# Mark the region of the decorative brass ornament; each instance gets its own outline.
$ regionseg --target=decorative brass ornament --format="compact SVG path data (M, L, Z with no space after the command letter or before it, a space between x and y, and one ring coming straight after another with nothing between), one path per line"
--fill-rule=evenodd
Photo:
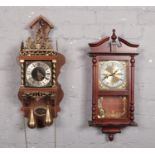
M102 101L103 103L103 97L100 97L98 100L98 107L99 113L97 117L100 119L105 118L105 112L103 108Z
M35 121L33 109L31 107L30 112L30 114L28 122L28 126L31 128L35 128L36 126L36 121Z
M48 37L48 34L50 30L49 28L53 28L53 25L50 25L50 27L46 26L45 28L43 25L40 24L36 26L38 27L36 33L35 31L35 36L33 39L32 37L28 37L24 45L24 42L22 42L22 47L21 45L22 49L23 49L27 51L31 51L33 50L34 52L35 48L37 52L38 50L41 51L41 50L46 51L44 50L48 51L46 50L53 52L51 51L55 51L54 50L52 46L51 41ZM45 24L48 24L43 20L41 21ZM32 26L33 28L33 25Z
M50 92L41 92L37 91L39 92L36 91L34 92L22 94L24 95L22 97L26 99L27 98L36 99L34 100L38 101L45 98L49 97L50 99L54 99L55 98L55 94L51 94Z
M46 115L45 120L46 125L51 125L53 122L53 118L51 116L49 105L47 105Z
M38 19L40 20L38 24L37 22L39 21L33 21L35 22L31 24L31 28L34 29L35 29L34 34L34 38L30 37L28 37L26 41L21 43L21 51L20 55L22 56L45 55L49 56L52 55L56 55L56 53L53 48L52 43L53 42L49 39L48 35L50 31L53 27L53 25L48 23L50 22L46 20L45 17L40 16Z
M98 118L109 118L107 119L111 118L116 119L121 118L127 114L127 98L125 97L117 97L120 99L122 106L121 112L118 112L114 110L110 111L106 111L103 107L103 103L104 97L100 97L98 100L98 107L99 113Z
M20 60L21 72L21 86L25 85L24 84L24 60Z

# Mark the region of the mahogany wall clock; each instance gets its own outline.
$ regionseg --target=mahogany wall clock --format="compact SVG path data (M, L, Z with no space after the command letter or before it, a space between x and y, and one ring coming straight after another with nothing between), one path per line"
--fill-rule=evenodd
M60 85L57 80L61 67L65 62L64 56L53 49L51 42L48 36L50 29L53 29L53 25L43 16L39 16L29 25L32 30L33 36L28 38L26 41L21 43L21 49L18 58L21 68L21 83L18 94L19 98L22 103L22 108L20 109L24 112L24 116L28 118L28 127L32 128L39 127L44 127L52 124L53 120L57 115L60 110L59 104L63 97L63 92Z
M120 37L117 37L114 29L111 37L106 37L95 43L89 43L91 50L88 56L92 57L92 68L93 72L92 76L93 80L92 85L93 94L92 99L92 121L89 121L89 125L92 126L101 127L103 133L107 133L110 141L112 141L115 133L120 133L122 127L129 126L135 126L136 124L134 121L134 83L135 61L135 56L139 54L136 51L139 45L135 44L132 44L125 40Z

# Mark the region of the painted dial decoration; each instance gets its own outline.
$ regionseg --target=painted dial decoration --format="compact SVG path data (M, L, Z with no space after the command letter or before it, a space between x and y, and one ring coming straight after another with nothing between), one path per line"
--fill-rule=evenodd
M48 85L51 80L52 75L51 70L51 69L48 64L45 63L41 61L35 61L31 63L27 66L26 71L26 80L29 85L35 87L44 87Z
M99 64L99 85L100 89L124 89L126 88L127 80L127 74L126 76L127 72L126 71L127 67L125 66L128 64L124 61L100 61Z

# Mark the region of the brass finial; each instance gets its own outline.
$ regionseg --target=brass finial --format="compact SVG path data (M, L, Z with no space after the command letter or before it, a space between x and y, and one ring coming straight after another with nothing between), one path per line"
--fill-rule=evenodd
M25 49L24 48L24 42L22 40L21 45L21 50Z
M116 33L115 35L116 30L114 29L111 31L113 32L111 38L113 43L114 42L115 42L117 38Z

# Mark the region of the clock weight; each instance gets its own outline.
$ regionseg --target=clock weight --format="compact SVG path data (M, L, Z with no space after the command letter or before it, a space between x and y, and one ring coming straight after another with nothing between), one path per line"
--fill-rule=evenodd
M28 120L28 124L29 128L35 128L36 126L36 121L34 116L34 112L32 108L31 107L29 116Z
M48 126L52 124L53 123L53 119L50 111L49 105L47 105L46 114L45 120L45 124Z

